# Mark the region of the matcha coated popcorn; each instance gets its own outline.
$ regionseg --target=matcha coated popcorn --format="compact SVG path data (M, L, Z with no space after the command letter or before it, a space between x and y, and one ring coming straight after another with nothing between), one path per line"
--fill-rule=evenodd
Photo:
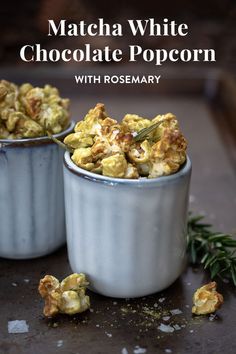
M43 136L45 135L45 130L52 134L56 134L61 132L68 126L69 120L69 113L68 108L70 100L61 98L57 89L49 85L45 85L43 88L35 87L28 83L18 86L16 84L3 80L0 83L0 139L10 139L33 138Z
M142 177L154 178L175 173L186 160L186 153L187 143L179 128L177 117L170 113L163 115L159 115L151 120L141 117L135 114L127 114L119 124L117 120L111 118L106 114L104 105L100 103L90 110L82 121L78 122L75 128L75 132L70 134L64 139L64 143L73 151L71 158L76 165L89 171L111 177L135 179Z
M44 313L45 317L51 317L61 313L65 314L72 315L86 311L90 306L90 299L88 295L86 295L86 288L88 284L86 277L83 273L73 273L67 277L60 283L58 279L51 275L46 275L39 283L38 290L41 296L45 300Z

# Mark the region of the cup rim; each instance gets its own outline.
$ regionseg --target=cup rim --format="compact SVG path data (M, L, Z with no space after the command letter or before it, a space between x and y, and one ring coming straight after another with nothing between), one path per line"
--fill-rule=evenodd
M144 177L137 179L114 178L97 174L93 172L88 171L77 166L71 159L70 152L66 151L64 155L64 164L65 168L71 172L79 177L95 182L99 182L104 184L115 185L123 185L125 184L135 186L145 185L149 186L154 185L166 183L173 182L183 177L189 173L191 173L192 166L191 161L188 155L186 156L186 160L185 162L176 173L170 175L153 178L147 179L149 178Z
M45 143L52 143L51 139L47 136L44 136L40 137L31 138L13 139L0 139L0 148L2 143L3 146L12 146L27 145ZM51 135L54 137L57 138L61 138L65 136L73 130L75 123L72 119L69 123L69 124L66 129L59 133Z

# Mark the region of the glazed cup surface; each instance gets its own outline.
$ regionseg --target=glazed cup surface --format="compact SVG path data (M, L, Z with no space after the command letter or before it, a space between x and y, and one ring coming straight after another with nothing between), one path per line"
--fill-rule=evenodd
M84 170L76 166L72 161L67 151L64 157L64 174L67 239L69 259L73 272L84 272L88 277L93 291L107 296L124 298L145 296L162 290L172 284L182 272L186 262L186 233L189 187L191 172L191 163L189 158L179 171L173 175L152 179L129 180L105 177Z
M32 139L0 140L0 257L16 259L23 259L39 257L50 253L65 243L64 191L63 188L63 175L62 164L64 151L46 137L41 137ZM61 139L73 130L74 123L72 121L70 126L64 131L54 136Z

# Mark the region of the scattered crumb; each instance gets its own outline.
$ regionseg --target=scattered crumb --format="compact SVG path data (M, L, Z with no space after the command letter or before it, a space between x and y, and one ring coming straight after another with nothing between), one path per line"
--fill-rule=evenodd
M121 307L121 311L124 313L128 313L128 309L123 307Z
M187 285L190 286L191 286L191 282L188 282Z
M163 298L159 298L158 302L159 301L161 303L165 301L165 300L164 296Z
M13 282L12 281L12 286L17 287L19 285L17 283Z
M99 328L101 326L98 324L96 324L96 327Z
M166 333L170 333L174 332L174 328L172 326L161 323L158 327L159 330Z
M170 313L173 315L177 315L182 314L182 311L179 309L172 309L174 310L170 310Z
M181 330L181 328L178 324L174 324L173 327L175 330Z
M159 319L161 316L162 315L154 310L149 310L149 309L145 307L143 310L143 313L152 317L152 318Z
M26 278L24 280L25 283L29 283L30 281L30 279Z
M146 349L139 346L135 346L134 350L133 351L134 354L142 354L147 352L147 350Z
M93 313L94 311L94 309L90 308L90 312Z
M169 316L165 316L161 318L165 321L167 321L172 317Z
M63 345L63 340L58 340L57 343L57 347L62 347Z
M115 301L114 300L113 305L117 305L117 302Z
M210 314L209 319L209 321L213 321L217 319L217 315L215 314Z
M195 331L191 329L189 332L192 333Z
M158 305L157 303L153 303L155 304L153 305L155 308L159 306Z
M123 349L122 347L121 354L128 354L128 350L124 347Z
M104 333L110 338L112 337L112 334L107 332Z
M165 349L165 353L169 353L167 354L172 353L172 350L170 349Z
M13 321L8 321L8 333L12 334L21 333L25 333L29 332L29 327L25 320L15 320Z

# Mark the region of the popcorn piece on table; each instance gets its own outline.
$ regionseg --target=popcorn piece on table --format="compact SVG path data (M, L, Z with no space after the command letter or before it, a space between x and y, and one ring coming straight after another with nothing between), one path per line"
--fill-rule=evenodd
M223 296L215 290L217 286L216 282L211 282L207 284L198 289L197 290L194 294L193 299L194 306L192 308L192 313L198 315L203 315L212 313L219 309L223 303Z
M90 306L90 301L89 297L85 293L88 283L84 274L82 273L79 274L75 273L67 277L60 283L57 278L51 275L47 275L42 279L40 281L38 289L40 294L45 301L44 312L45 317L51 317L59 313L62 313L71 315L83 312L87 310Z

